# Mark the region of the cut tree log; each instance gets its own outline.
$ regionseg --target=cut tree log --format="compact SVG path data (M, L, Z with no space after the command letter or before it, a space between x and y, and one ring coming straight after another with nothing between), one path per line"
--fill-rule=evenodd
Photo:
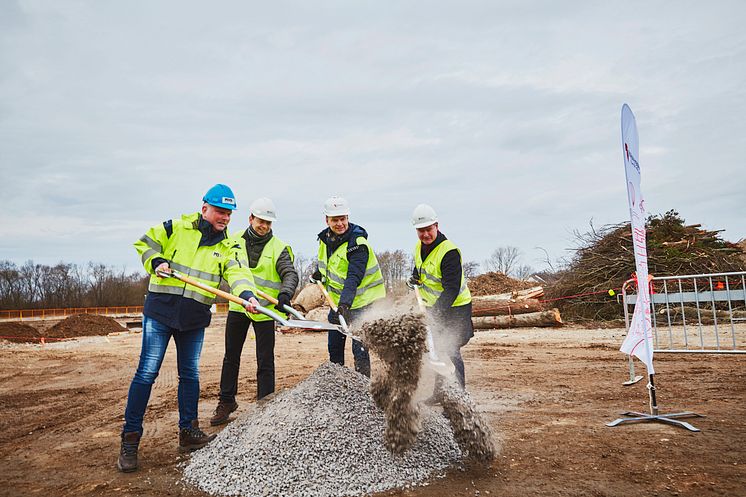
M539 298L545 294L542 286L532 287L532 288L499 294L478 296L472 296L472 303L480 302L478 303L486 302L490 303L499 302L504 302Z
M558 309L554 308L549 310L534 313L503 316L492 316L476 317L472 318L472 322L475 329L498 329L524 327L548 327L561 326L562 322L560 314Z
M323 305L327 301L316 284L307 284L292 301L292 305L305 314L314 309Z
M491 316L532 313L544 310L543 304L540 300L534 299L529 299L491 302L487 302L473 298L472 301L472 316L476 317L487 316Z

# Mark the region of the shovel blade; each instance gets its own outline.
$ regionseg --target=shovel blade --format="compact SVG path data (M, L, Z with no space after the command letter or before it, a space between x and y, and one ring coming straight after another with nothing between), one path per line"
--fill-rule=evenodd
M284 324L290 327L323 331L328 330L340 331L339 325L323 322L318 321L300 320L287 320Z

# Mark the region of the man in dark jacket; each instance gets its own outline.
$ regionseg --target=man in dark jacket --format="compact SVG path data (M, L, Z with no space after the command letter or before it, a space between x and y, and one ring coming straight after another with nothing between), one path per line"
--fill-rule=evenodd
M235 239L242 248L243 261L251 270L260 304L272 311L283 313L283 306L288 306L300 279L294 267L292 248L273 235L272 224L277 218L274 204L269 198L259 198L250 205L249 227ZM226 323L225 338L225 353L221 374L219 402L209 423L214 426L228 422L230 413L239 408L236 400L241 355L249 327L253 325L256 340L257 380L257 401L275 391L275 366L274 362L275 322L264 314L248 314L239 306L231 303ZM277 299L278 303L276 307L261 294Z
M240 263L237 257L239 247L226 235L226 228L236 204L232 190L224 184L216 184L205 194L201 211L166 221L149 229L134 245L146 270L151 276L143 312L142 345L138 367L130 386L124 415L125 421L121 437L122 441L117 466L123 472L137 471L139 442L143 432L143 419L152 389L171 339L175 342L178 373L179 447L182 451L200 449L216 437L200 430L198 419L199 381L199 363L204 337L204 331L211 321L210 308L215 299L214 293L188 285L170 276L172 269L187 273L208 287L217 289L223 279L228 282L234 295L239 296L247 302L246 310L254 314L258 303L252 291L252 276L246 265Z
M412 222L419 238L414 251L415 266L409 284L418 285L428 314L436 324L433 335L437 352L443 351L454 365L459 382L463 388L465 384L464 364L460 350L473 337L471 296L464 277L460 250L439 231L437 216L433 208L425 204L420 204L413 211Z
M337 308L337 312L330 310L329 321L335 324L340 324L340 315L348 325L356 321L372 303L385 297L385 287L383 277L376 257L367 239L368 235L364 228L349 222L350 209L346 200L337 196L327 199L324 205L324 211L327 228L318 234L319 245L317 269L311 277L312 281L322 281L332 301ZM344 364L345 335L332 329L328 334L328 348L330 361L342 365ZM366 376L370 377L370 360L368 352L358 341L352 341L352 348L356 371Z

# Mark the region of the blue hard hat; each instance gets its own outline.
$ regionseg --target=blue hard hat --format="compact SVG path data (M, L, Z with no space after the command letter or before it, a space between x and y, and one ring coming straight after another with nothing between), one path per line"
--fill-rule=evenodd
M222 208L231 210L235 210L237 206L234 194L228 186L223 184L216 184L207 191L202 200L211 205Z

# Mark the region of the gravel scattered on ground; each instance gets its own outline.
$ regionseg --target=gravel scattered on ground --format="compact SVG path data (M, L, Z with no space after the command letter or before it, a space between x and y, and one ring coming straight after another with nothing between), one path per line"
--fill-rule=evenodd
M384 445L383 433L385 426L384 413L376 407L370 394L368 379L350 369L326 362L310 376L291 390L281 392L268 401L259 403L255 410L241 416L224 429L212 443L193 454L184 471L185 481L213 495L290 496L357 496L418 484L461 460L461 454L448 421L436 410L421 405L420 419L421 429L411 449L400 455L393 455Z
M453 380L444 380L437 391L438 400L443 409L443 413L450 422L456 440L463 453L465 458L477 463L484 463L492 461L496 457L497 449L490 427L483 417L477 410L475 405L468 393L458 384Z

